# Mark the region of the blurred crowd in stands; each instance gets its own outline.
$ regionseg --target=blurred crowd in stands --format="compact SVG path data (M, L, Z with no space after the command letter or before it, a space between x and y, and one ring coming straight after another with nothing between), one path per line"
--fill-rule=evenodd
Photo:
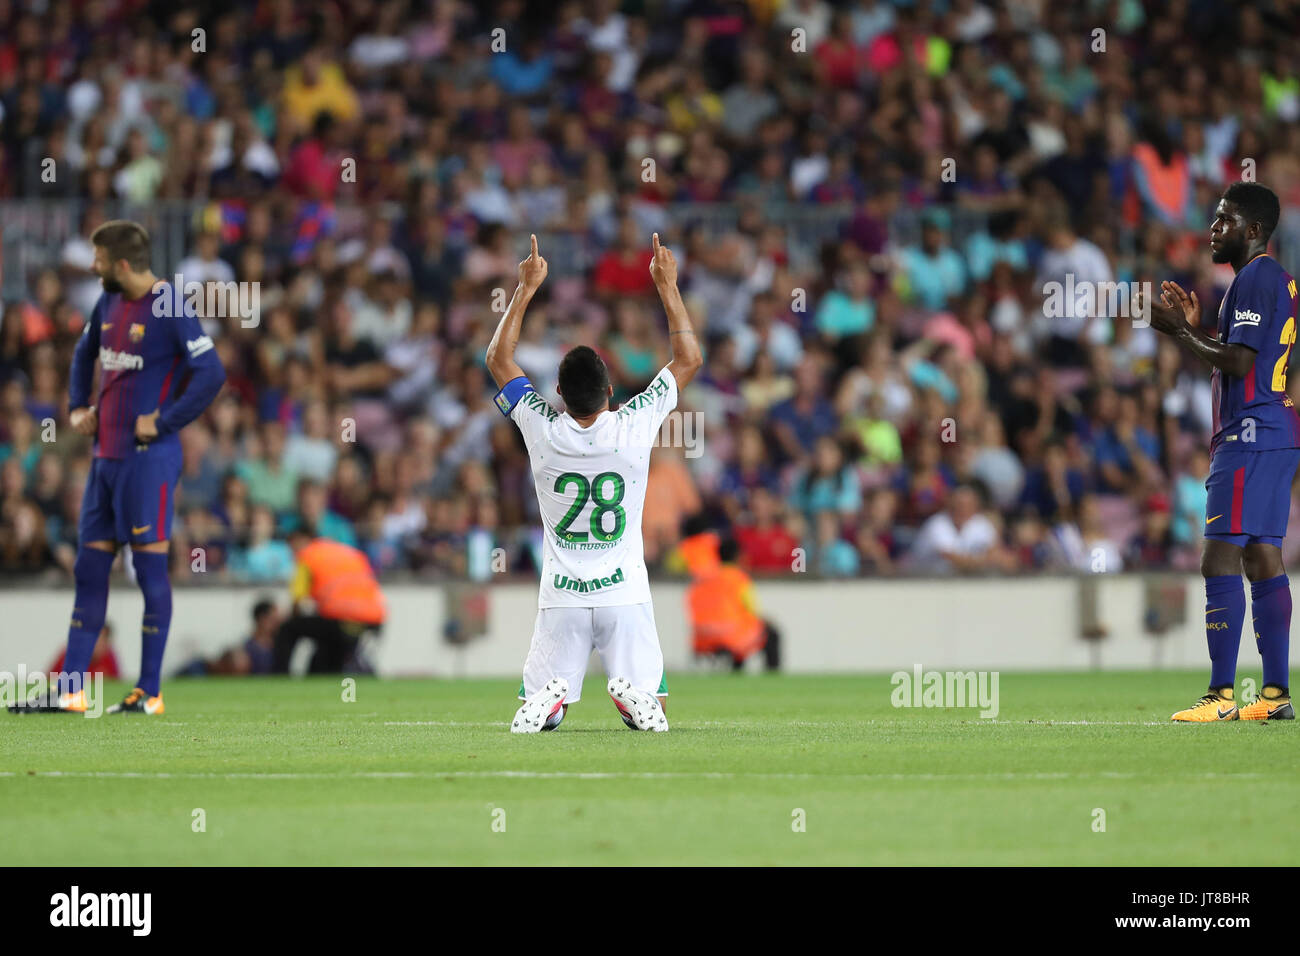
M69 352L99 293L87 235L123 211L146 224L165 201L191 201L184 260L153 263L165 279L259 283L260 321L206 315L230 381L212 408L186 430L173 553L175 581L285 581L293 567L284 536L297 526L362 547L379 573L485 579L498 569L534 574L541 535L528 459L514 427L495 408L483 356L532 231L553 273L527 318L517 360L553 401L556 366L567 348L586 343L605 356L621 402L647 383L668 358L664 319L648 275L650 233L658 229L679 258L685 299L704 335L706 365L680 405L702 423L699 449L662 446L653 458L644 524L647 559L659 571L681 571L675 548L688 524L721 528L752 573L826 576L1195 568L1203 523L1211 418L1209 373L1132 316L1123 296L1051 308L1044 289L1173 279L1197 291L1211 325L1232 270L1209 262L1208 225L1221 190L1243 176L1270 185L1282 198L1281 254L1294 258L1300 203L1300 12L1286 0L1072 0L861 0L459 2L448 0L235 0L228 3L0 0L0 200L75 204L79 220L49 262L4 302L0 330L0 573L69 576L90 446L66 424ZM794 226L813 211L825 228L812 239Z

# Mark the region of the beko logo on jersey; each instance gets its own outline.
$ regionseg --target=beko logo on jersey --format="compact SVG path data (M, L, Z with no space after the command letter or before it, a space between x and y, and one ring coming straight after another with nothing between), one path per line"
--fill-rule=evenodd
M1261 315L1255 312L1246 310L1234 310L1234 328L1244 326L1258 326L1261 321Z
M196 357L214 348L213 340L207 334L195 339L187 340L186 345L191 357Z
M101 347L99 354L100 363L105 371L141 370L144 364L142 355L123 352L106 347Z
M554 574L554 586L560 590L569 590L584 593L614 586L623 583L625 578L621 566L611 576L583 581L570 578L566 575Z

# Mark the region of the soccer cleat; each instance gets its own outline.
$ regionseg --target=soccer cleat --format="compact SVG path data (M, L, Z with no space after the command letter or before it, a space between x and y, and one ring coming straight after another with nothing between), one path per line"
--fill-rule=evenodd
M1240 720L1295 720L1295 713L1288 694L1283 689L1266 687L1263 693L1251 703L1240 709ZM1275 696L1266 696L1269 690L1275 690Z
M20 714L43 713L85 713L87 709L85 693L84 689L71 693L56 694L52 692L34 697L24 702L10 705L8 709L11 713Z
M524 702L517 711L510 729L512 733L537 733L547 728L546 724L551 723L557 712L562 712L568 689L567 681L555 676L542 689ZM558 725L557 721L551 724L551 729Z
M1210 722L1222 720L1239 720L1239 712L1236 702L1213 691L1203 696L1193 705L1172 715L1171 720L1179 722Z
M163 697L161 693L156 696L149 697L142 689L137 687L132 690L120 703L109 706L105 712L110 714L123 713L131 713L151 715L162 715L164 711Z
M658 732L665 732L670 729L665 714L656 696L636 690L626 678L611 678L608 684L607 690L625 724L631 729Z

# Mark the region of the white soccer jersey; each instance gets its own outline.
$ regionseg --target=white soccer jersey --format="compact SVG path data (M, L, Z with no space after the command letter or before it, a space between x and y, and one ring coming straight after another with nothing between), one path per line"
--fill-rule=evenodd
M642 518L650 457L660 426L678 402L678 388L674 377L665 366L646 389L614 411L603 413L585 429L567 413L557 412L522 376L505 385L495 398L499 408L515 422L526 441L544 528L544 546L538 607L599 607L640 604L651 601L643 553Z

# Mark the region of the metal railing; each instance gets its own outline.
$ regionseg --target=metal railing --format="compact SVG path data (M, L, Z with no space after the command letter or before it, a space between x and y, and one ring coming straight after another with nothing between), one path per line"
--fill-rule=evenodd
M86 234L83 223L92 204L106 218L127 218L141 223L151 234L154 272L169 276L191 249L194 236L215 205L211 201L169 200L142 205L116 200L96 204L88 200L21 199L0 201L0 300L7 302L26 298L37 275L44 269L60 269L64 244ZM760 206L763 221L779 223L786 229L791 265L800 270L815 268L822 244L839 236L853 216L853 206L776 202ZM563 276L581 275L590 270L606 247L587 234L555 230L539 230L553 274ZM737 203L681 203L664 207L665 218L679 235L686 229L702 229L706 235L719 235L737 226L743 206ZM1272 244L1282 265L1293 275L1300 275L1300 207L1285 207ZM375 209L342 203L335 210L336 240L360 237ZM919 243L923 211L908 209L895 214L888 227L890 240L898 246ZM975 211L950 208L952 245L964 249L967 237L987 226L987 216ZM1138 239L1137 230L1121 230L1120 250L1134 250ZM516 241L520 256L526 255L528 230L520 227Z
M88 237L83 225L90 207L96 207L106 219L130 219L144 225L152 240L152 257L168 274L189 252L195 216L206 204L183 200L161 201L145 205L116 201L101 203L78 199L56 200L23 199L0 201L0 298L7 302L26 297L37 275L45 269L60 269L63 249L70 240Z
M85 200L31 200L0 200L0 297L5 301L26 298L37 275L44 269L60 269L64 244L86 234L85 219L92 202ZM193 238L214 205L209 201L170 200L143 205L115 201L93 204L104 218L124 218L140 222L151 234L154 272L169 276L191 249ZM801 203L769 203L759 209L764 221L779 223L786 229L790 262L798 269L815 268L822 243L835 239L854 214L852 205L813 205ZM590 270L607 247L588 234L546 229L537 231L554 275L581 275ZM687 229L699 229L713 237L736 227L742 206L731 203L691 203L667 205L662 211L678 237ZM336 240L362 236L373 209L341 204L335 210ZM919 214L908 210L890 224L890 237L901 244L919 241ZM984 216L955 210L952 236L960 244L971 231L984 227ZM526 252L528 230L520 227L516 241L521 258Z

